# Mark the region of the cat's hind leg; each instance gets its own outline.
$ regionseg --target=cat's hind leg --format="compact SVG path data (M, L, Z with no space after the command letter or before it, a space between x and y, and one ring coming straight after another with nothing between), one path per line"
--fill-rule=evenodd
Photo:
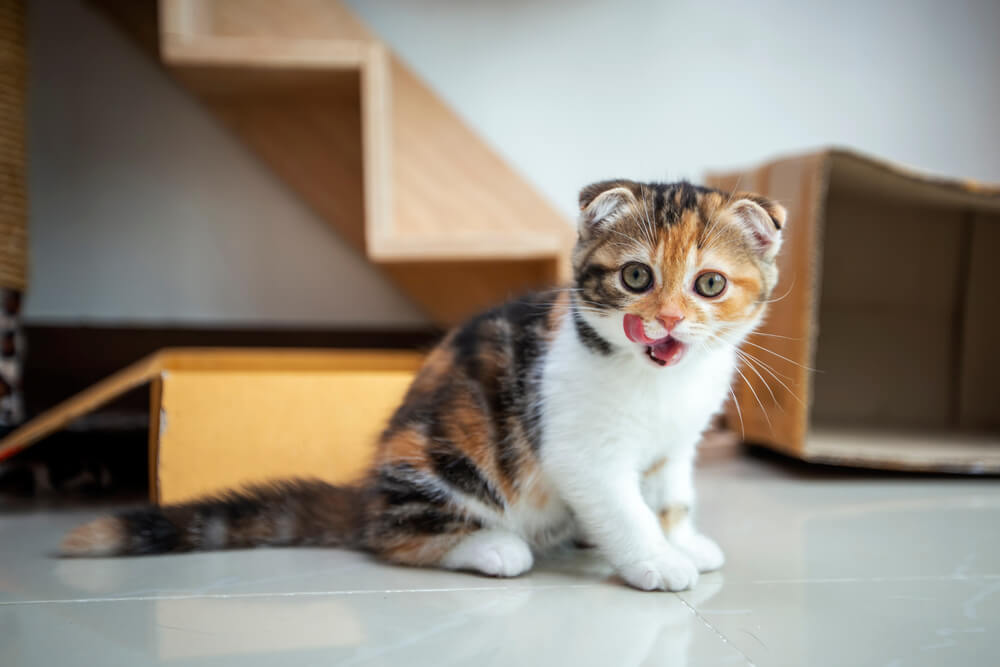
M479 529L435 535L397 535L380 543L373 549L379 558L396 564L478 572L489 576L502 577L515 577L531 569L533 562L533 555L527 543L514 533L501 529Z
M533 556L530 547L521 537L509 531L501 529L484 529L473 533L465 537L446 554L441 561L441 566L447 569L470 570L497 577L515 577L531 569L533 562Z
M361 535L360 545L381 559L396 564L457 570L467 570L498 577L513 577L528 571L533 565L532 551L524 539L509 530L485 525L483 521L469 516L463 508L440 500L410 484L398 483L391 487L383 478L381 492L368 508Z

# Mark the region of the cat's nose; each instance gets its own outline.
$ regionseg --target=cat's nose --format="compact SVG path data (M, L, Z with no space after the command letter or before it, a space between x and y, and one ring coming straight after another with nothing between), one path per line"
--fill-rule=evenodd
M685 319L684 314L678 310L670 309L659 312L656 320L665 328L669 335L677 325Z

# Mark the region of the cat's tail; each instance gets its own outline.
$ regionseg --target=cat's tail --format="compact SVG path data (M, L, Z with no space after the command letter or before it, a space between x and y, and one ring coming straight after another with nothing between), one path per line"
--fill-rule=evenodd
M63 556L105 556L134 555L266 546L306 545L351 546L357 543L363 510L361 488L336 486L319 481L287 481L180 504L145 508L100 518L78 527L66 535L59 550Z

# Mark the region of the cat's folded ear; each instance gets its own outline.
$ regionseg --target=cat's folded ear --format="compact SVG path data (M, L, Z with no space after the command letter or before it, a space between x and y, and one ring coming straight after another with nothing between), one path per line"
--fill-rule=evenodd
M579 196L580 211L579 228L581 237L586 239L596 233L613 225L633 208L639 206L635 193L636 183L625 180L611 180L591 184L582 189Z
M738 193L733 197L734 201L729 208L735 222L745 233L756 252L769 262L775 258L780 248L782 230L786 223L787 213L784 207L777 203L752 193Z

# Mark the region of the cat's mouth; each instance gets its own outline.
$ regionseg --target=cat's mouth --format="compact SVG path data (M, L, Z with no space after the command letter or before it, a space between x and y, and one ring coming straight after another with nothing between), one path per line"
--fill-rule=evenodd
M629 340L644 345L645 356L657 365L662 367L674 365L680 361L686 350L687 344L670 335L656 339L647 337L642 319L637 316L629 314L625 316L624 327L625 333Z
M645 347L646 356L655 363L660 366L667 366L675 364L679 361L683 355L686 348L685 344L674 338L669 336L656 342L656 344Z

